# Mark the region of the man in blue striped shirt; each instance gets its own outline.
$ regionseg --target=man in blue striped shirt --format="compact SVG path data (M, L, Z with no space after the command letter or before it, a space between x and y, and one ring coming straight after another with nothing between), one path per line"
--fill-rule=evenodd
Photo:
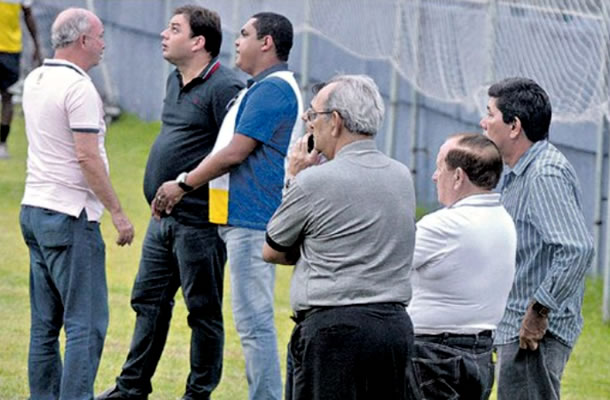
M502 203L514 220L518 235L515 280L508 299L505 313L498 327L496 340L498 359L498 400L535 399L559 399L561 375L583 325L581 310L584 291L584 277L593 255L593 242L584 220L579 182L571 164L548 140L548 130L551 120L551 106L546 92L533 80L522 78L508 78L491 86L488 91L489 98L486 115L480 122L488 137L496 143L509 169L502 182Z

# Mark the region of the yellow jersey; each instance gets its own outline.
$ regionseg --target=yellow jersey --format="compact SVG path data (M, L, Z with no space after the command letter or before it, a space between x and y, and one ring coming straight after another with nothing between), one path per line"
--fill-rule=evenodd
M0 0L0 52L11 53L19 53L22 49L22 35L20 21L20 14L22 6L29 7L32 1L14 0Z

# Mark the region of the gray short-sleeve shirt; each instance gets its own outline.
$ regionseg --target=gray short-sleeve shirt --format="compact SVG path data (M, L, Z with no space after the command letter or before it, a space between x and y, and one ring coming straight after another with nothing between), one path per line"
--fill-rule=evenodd
M343 147L333 160L321 165L309 168L299 173L267 226L267 242L278 250L300 244L301 256L296 265L292 279L290 299L292 308L297 311L316 306L334 306L391 302L406 304L410 298L409 272L412 261L415 233L415 199L412 179L408 168L377 150L373 140L359 140Z

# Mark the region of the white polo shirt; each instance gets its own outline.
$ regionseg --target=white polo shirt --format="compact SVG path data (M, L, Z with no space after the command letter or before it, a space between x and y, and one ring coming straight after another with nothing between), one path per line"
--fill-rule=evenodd
M42 65L31 72L24 81L23 106L28 144L27 171L25 190L22 204L44 208L78 217L84 208L87 213L89 221L99 221L105 208L89 187L77 159L73 131L95 134L98 138L99 150L108 173L108 162L104 145L105 129L103 104L89 76L78 66L65 60L53 59L46 59Z
M503 315L515 272L517 235L513 221L500 202L500 195L495 193L468 196L449 207L426 216L417 223L416 239L411 280L412 288L412 299L407 309L413 323L416 334L437 334L446 332L460 334L478 333L483 330L494 330Z

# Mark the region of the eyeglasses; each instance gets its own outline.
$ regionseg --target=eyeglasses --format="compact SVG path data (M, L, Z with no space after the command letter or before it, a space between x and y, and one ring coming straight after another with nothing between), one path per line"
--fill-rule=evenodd
M317 120L318 115L326 114L330 114L337 110L314 111L311 107L307 109L305 113L305 117L308 122L313 122L316 118Z

